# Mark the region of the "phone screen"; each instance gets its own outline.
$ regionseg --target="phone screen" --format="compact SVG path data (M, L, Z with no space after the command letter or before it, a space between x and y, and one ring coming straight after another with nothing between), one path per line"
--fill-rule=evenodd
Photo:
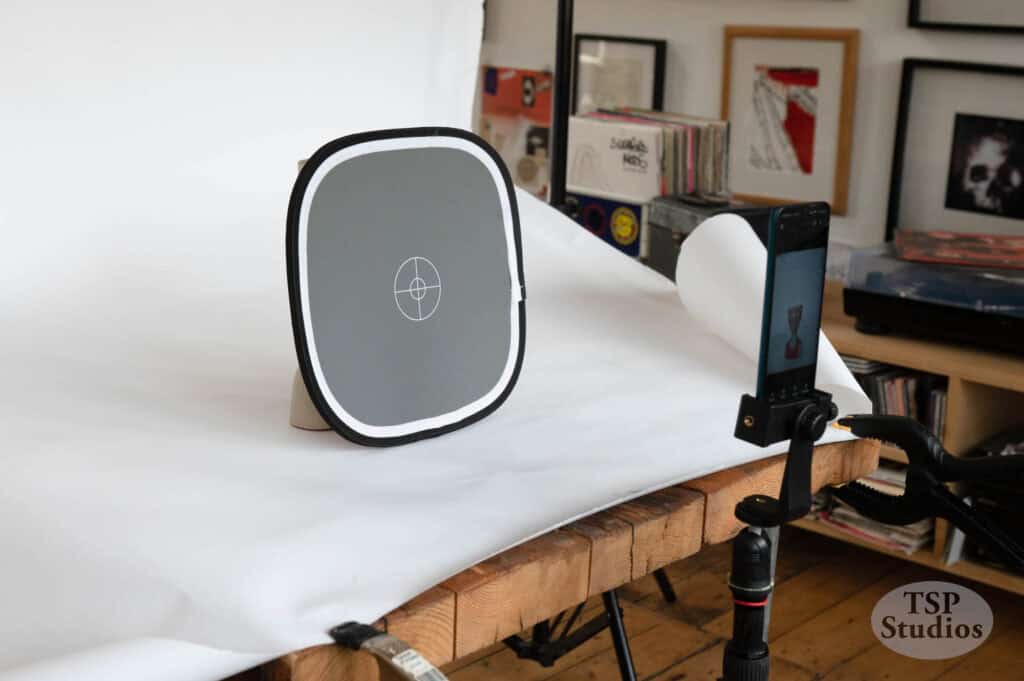
M781 207L773 212L769 236L768 263L758 380L758 397L774 402L800 398L814 390L829 226L829 206L823 203Z

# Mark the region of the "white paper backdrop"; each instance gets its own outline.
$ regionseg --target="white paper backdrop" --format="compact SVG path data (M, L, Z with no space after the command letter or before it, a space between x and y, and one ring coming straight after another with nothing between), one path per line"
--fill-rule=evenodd
M232 12L178 3L164 15L127 4L87 8L19 3L0 26L3 78L17 96L0 130L5 248L0 251L0 357L3 373L0 462L0 677L24 679L214 679L276 654L326 641L325 629L347 619L372 619L471 563L570 519L661 486L770 454L731 439L738 394L752 389L753 363L688 317L671 283L615 251L540 203L521 194L528 296L527 354L521 381L506 404L483 422L445 437L391 450L359 449L331 433L311 433L287 427L288 401L294 362L283 267L284 212L297 157L350 130L405 124L467 124L480 21L478 2L385 0L364 11L357 2L303 7L239 2Z

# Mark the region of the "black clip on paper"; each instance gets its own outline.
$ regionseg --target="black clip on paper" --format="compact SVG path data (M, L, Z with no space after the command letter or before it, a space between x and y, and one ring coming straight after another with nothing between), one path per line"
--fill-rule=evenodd
M829 422L836 418L838 411L830 393L814 390L805 397L791 401L771 402L746 394L742 396L734 435L739 439L763 447L785 440L791 440L779 498L775 499L766 495L752 495L742 500L736 507L736 517L749 525L759 527L776 527L805 516L811 508L811 465L814 443L822 437Z

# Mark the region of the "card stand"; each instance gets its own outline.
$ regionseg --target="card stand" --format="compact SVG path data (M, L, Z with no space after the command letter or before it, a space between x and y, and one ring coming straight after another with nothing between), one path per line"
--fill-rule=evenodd
M308 392L300 373L297 369L293 377L289 418L290 425L299 429L314 431L329 431L331 427L320 415L309 396Z

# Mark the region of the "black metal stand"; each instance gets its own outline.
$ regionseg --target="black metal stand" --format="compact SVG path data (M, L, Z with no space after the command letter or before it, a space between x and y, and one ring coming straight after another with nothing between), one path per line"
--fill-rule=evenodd
M550 186L549 204L561 211L566 210L566 185L569 125L573 50L573 22L574 0L559 0L556 33L556 50L552 126Z
M546 667L551 667L562 657L589 640L607 628L611 635L623 681L636 681L636 675L630 651L621 608L616 593L613 589L602 594L604 612L583 624L573 632L572 628L583 611L584 604L578 605L566 619L566 610L551 620L538 623L533 627L530 640L526 640L517 635L506 638L503 642L522 659L531 659Z
M603 599L606 611L609 617L609 626L621 675L622 681L636 681L637 677L620 609L615 590L603 593Z
M734 597L734 626L732 639L727 643L723 658L723 681L769 681L770 661L767 634L770 598L774 585L773 548L767 530L807 515L811 505L811 465L814 443L823 435L829 421L836 417L837 409L828 393L813 391L807 398L772 404L745 394L742 398L735 433L736 437L763 447L790 438L790 449L778 499L763 495L753 495L742 500L735 509L736 517L749 525L733 541L732 568L729 585Z
M663 569L658 569L653 572L657 584L665 601L670 604L676 602L677 598L674 588Z
M584 604L580 604L574 609L564 625L560 634L555 634L568 611L563 612L551 620L539 623L534 626L529 641L517 635L504 639L504 643L522 659L531 659L546 667L551 667L563 656L589 640L609 626L608 612L603 613L580 626L576 631L570 631L582 612Z

